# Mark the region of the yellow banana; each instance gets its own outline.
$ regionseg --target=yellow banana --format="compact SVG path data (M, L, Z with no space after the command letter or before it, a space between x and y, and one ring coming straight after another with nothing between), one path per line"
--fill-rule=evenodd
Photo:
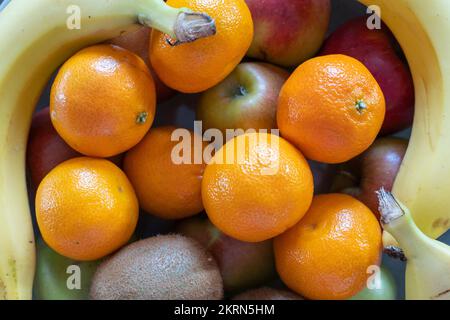
M200 35L191 32L203 28L202 35L213 34L213 23L203 15L198 15L198 28L193 28L191 19L184 26L179 23L180 18L187 10L170 8L161 0L13 0L0 14L0 29L2 33L0 40L0 191L0 285L0 298L15 299L30 299L34 272L34 242L26 189L24 163L27 134L34 105L52 71L72 54L85 46L111 38L134 27L139 20L183 41L191 41ZM447 0L359 0L368 5L376 5L380 7L383 20L389 25L403 47L412 71L416 90L416 112L410 145L395 184L393 192L411 211L418 226L428 235L435 238L447 231L450 225L450 212L448 208L450 196L450 148L448 144L450 140L450 43L447 38L450 31L450 7ZM74 7L79 9L81 20L80 29L69 30L67 23Z
M27 137L31 116L39 95L53 71L71 55L83 47L109 39L135 27L139 20L152 27L161 30L180 42L187 42L216 33L214 21L206 15L192 12L186 9L175 9L165 4L162 0L12 0L0 14L0 29L2 33L0 41L0 190L0 299L31 299L35 264L35 253L34 238L29 209L25 176L25 156Z
M367 5L376 5L380 8L381 17L391 29L403 48L412 72L415 86L416 102L413 130L407 152L394 185L393 193L404 205L396 202L394 197L386 193L379 193L381 200L380 211L383 217L385 230L393 235L399 246L403 249L407 259L405 299L450 299L450 247L431 238L438 238L450 228L450 138L450 43L447 38L450 33L450 7L447 0L359 0ZM382 239L392 245L396 242L386 233ZM383 212L383 203L385 211L390 205L391 211Z
M383 228L395 236L403 250L407 259L406 273L405 278L406 285L405 290L405 298L409 300L450 300L450 247L425 235L416 225L411 217L409 210L403 205L395 199L393 195L381 189L378 193L380 204L380 211L382 219Z
M415 86L416 100L415 115L412 134L408 149L393 188L393 194L409 208L417 225L424 233L433 238L437 238L448 230L450 226L450 43L449 39L450 31L450 6L448 0L359 0L365 5L376 5L380 8L383 21L389 26L399 41L405 53L412 72Z

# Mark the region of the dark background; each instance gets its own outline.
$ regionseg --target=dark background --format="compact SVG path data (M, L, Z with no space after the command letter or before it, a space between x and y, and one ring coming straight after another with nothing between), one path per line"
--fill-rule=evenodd
M191 128L195 119L195 115L194 111L198 95L180 95L165 103L158 109L157 116L155 120L155 125L161 125L170 124L182 127ZM332 16L329 32L332 32L338 26L352 17L364 15L366 10L365 7L360 4L355 0L331 0L333 5ZM404 298L404 263L385 256L383 258L383 264L389 268L396 278L398 289L398 298ZM40 100L37 106L38 109L48 106L49 92L49 86L44 91ZM440 240L450 245L450 231L440 238ZM0 0L0 11L7 3L11 0ZM408 135L408 131L399 134L405 137ZM27 0L31 2L36 0ZM1 62L1 53L0 55L0 64Z

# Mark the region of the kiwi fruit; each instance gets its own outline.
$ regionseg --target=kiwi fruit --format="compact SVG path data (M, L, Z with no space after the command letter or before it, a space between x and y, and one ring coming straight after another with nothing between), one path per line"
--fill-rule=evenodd
M232 298L232 300L305 300L300 296L287 290L270 288L271 287L261 287L261 288L250 290L242 293Z
M94 276L90 292L90 298L96 300L217 300L223 298L223 283L218 266L212 256L195 240L179 235L163 235L149 238L135 242L125 247L99 266Z

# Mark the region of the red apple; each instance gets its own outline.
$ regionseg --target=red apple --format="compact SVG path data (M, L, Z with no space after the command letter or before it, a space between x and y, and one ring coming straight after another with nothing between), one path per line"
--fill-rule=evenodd
M84 156L70 147L57 133L52 124L48 106L36 113L33 117L29 135L27 150L27 165L29 169L32 186L36 189L42 180L54 167L67 160L77 157ZM108 159L120 167L122 166L123 154Z
M319 50L322 44L329 25L331 6L329 0L245 0L252 14L254 25L254 40L247 54L250 57L259 59L286 67L296 66L310 58Z
M270 280L276 275L274 263L273 249L271 240L258 243L248 243L237 240L227 236L221 232L206 218L199 217L195 217L180 222L176 229L181 234L195 239L206 246L218 263L223 278L225 291L229 293L234 293L261 285Z
M140 56L146 63L152 73L155 84L158 103L162 102L172 97L175 93L175 91L164 84L159 78L153 70L150 62L149 55L149 44L151 32L151 29L147 27L141 27L135 31L128 32L107 42L119 46L123 48L131 51Z
M357 158L341 166L341 169L336 177L332 191L340 191L351 194L367 205L377 216L379 216L378 207L378 200L375 192L382 187L391 192L396 177L399 170L408 146L408 141L403 139L390 138L380 138L365 152Z
M235 70L223 81L219 84L203 93L200 99L197 111L197 118L202 121L203 129L215 128L221 130L225 135L226 129L256 129L254 130L265 129L269 130L276 128L276 113L278 97L282 86L289 76L289 73L283 69L264 63L254 63L248 62L239 64Z
M49 112L49 108L47 107L36 113L33 117L29 137L27 151L27 163L30 173L31 181L34 188L37 188L42 180L54 167L63 162L72 158L82 156L82 155L71 148L57 133L52 124Z
M334 165L316 162L317 161L308 160L311 170L313 174L314 182L314 192L317 196L317 194L324 194L329 193L332 186L334 177L336 173L336 166Z
M383 24L380 30L375 29L371 30L366 26L367 18L361 17L350 21L343 25L326 40L320 55L337 54L344 54L355 58L361 61L371 72L378 82L385 96L386 102L386 114L384 123L380 133L384 135L399 131L412 125L415 101L413 80L408 65L404 60L398 44L387 26Z

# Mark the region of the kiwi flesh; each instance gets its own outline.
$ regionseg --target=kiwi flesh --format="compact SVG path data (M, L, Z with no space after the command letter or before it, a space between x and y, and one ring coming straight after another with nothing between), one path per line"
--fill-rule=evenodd
M270 288L271 287L261 287L261 288L249 290L233 297L232 300L304 300L301 296L287 290Z
M95 274L91 285L90 298L96 300L217 300L223 298L223 282L217 264L211 255L198 243L194 240L180 235L163 235L149 238L135 242L125 247L100 265Z

